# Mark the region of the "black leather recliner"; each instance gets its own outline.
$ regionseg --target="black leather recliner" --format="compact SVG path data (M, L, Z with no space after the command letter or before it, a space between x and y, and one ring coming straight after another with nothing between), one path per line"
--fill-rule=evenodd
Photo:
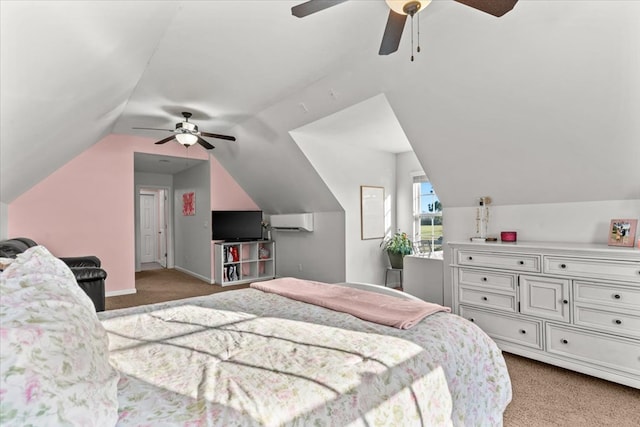
M90 298L93 301L96 311L105 311L105 280L107 276L106 271L101 268L101 260L95 256L83 256L81 257L59 257L63 262L69 266L75 277L76 281L80 287ZM0 241L0 257L10 258L14 258L19 254L31 247L37 245L36 241L26 238L21 237Z

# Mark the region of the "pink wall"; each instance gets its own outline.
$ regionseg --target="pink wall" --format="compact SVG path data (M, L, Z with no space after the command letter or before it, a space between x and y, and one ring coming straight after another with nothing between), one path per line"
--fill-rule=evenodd
M108 275L106 283L107 292L130 290L135 287L134 174L133 166L134 152L141 152L181 157L185 157L186 150L177 144L154 145L152 139L121 135L109 135L53 173L10 204L8 215L8 237L28 237L45 246L53 253L59 256L97 255L101 260ZM255 208L255 204L233 180L216 160L211 157L212 183L212 204L219 208L234 209L238 206ZM209 153L198 146L189 150L188 158L209 159ZM218 185L218 179L225 184Z
M259 210L259 208L251 198L246 193L217 160L211 155L210 167L211 183L211 210Z
M211 210L259 210L259 208L217 160L211 155L210 165L211 193ZM211 278L215 278L214 242L211 243Z

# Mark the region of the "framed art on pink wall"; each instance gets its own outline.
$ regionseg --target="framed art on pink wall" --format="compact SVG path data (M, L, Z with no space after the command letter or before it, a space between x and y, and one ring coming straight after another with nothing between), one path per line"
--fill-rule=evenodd
M608 240L608 245L613 246L633 247L638 219L612 219L610 225Z
M195 216L195 192L187 192L182 194L183 207L182 212L184 216Z

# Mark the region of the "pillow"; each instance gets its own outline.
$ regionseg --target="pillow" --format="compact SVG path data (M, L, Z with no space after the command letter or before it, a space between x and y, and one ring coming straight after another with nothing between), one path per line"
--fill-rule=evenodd
M117 385L119 374L109 363L107 334L97 317L92 302L77 284L72 272L63 262L53 256L43 246L35 246L17 256L16 260L0 275L0 337L2 341L0 348L0 411L2 424L8 426L38 425L47 426L57 425L114 426L118 420Z

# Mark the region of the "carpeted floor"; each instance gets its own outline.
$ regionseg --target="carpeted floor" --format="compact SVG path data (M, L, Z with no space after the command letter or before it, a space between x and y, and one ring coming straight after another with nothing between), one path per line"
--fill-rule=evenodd
M504 415L504 427L511 427L574 427L599 427L603 426L628 427L640 427L640 390L603 380L508 353L504 353L512 382L513 398Z
M640 427L640 390L595 378L511 354L504 354L512 381L513 398L504 415L504 427L599 427L604 426L627 427ZM172 269L162 269L136 273L136 284L137 294L112 297L106 299L107 310L204 295L247 287L246 285L223 287L208 284L196 278Z
M194 277L173 269L156 269L136 273L136 294L117 296L106 298L106 309L109 310L141 305L167 301L197 296L207 295L219 292L243 288L249 285L239 285L222 287L215 285L211 285L201 280Z

